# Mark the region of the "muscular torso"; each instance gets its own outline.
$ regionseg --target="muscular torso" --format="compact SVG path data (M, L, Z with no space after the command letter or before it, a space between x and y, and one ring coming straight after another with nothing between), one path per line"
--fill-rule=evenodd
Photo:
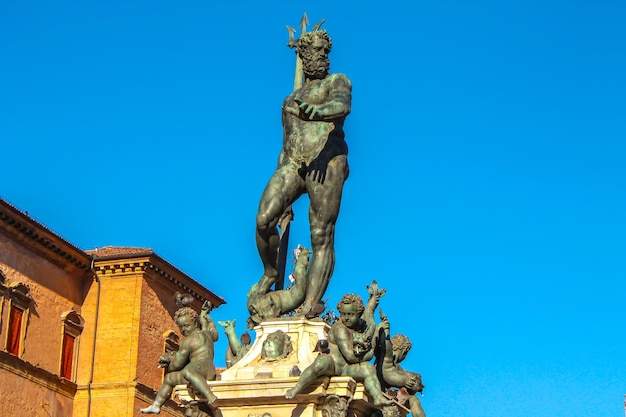
M343 124L347 114L339 114L331 119L320 121L303 120L298 117L283 110L284 137L280 163L294 162L298 165L304 164L308 166L312 161L321 156L327 160L331 160L334 156L347 154L348 149L344 139ZM321 80L311 80L287 97L283 103L283 107L297 108L296 98L313 105L335 109L345 107L349 113L351 94L351 84L344 74L332 74Z
M355 335L360 334L358 330L348 328L340 322L334 323L328 333L329 348L335 362L336 370L340 371L345 365L357 364L368 360L361 356L355 358L354 351L354 344L353 342Z

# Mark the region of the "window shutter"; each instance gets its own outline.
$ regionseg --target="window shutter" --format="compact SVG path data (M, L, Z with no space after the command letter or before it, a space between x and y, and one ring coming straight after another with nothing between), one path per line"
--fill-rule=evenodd
M74 355L75 337L74 337L67 333L64 333L63 340L63 345L61 365L61 376L69 380L72 380L73 363Z
M20 352L21 332L23 313L24 312L15 306L11 306L10 316L9 323L8 336L7 351L14 355L19 356Z

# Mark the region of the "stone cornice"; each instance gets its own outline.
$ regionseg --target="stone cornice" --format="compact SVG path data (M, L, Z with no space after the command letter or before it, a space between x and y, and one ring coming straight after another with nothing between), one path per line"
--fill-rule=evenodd
M155 399L157 392L152 388L138 381L129 381L125 382L101 383L94 383L89 385L85 384L77 385L78 396L85 397L88 395L83 391L91 391L92 398L126 398L128 394L128 390L134 390L134 397L139 400L147 404L151 404ZM162 411L167 411L167 415L183 416L184 409L178 403L169 398L162 406Z
M12 373L22 378L26 379L69 398L74 398L75 393L77 388L76 384L68 380L30 363L16 356L12 355L5 351L0 351L0 368Z
M137 274L138 273L143 273L147 268L150 263L148 259L112 259L102 261L96 260L94 264L94 269L99 275L104 276L118 277Z
M89 270L91 258L86 253L65 240L19 210L0 198L0 231L31 250L68 272L79 275L86 275Z
M136 258L125 258L96 260L94 266L95 270L100 276L114 278L127 276L145 272L152 274L166 281L167 285L172 286L172 294L176 291L189 294L198 300L201 304L208 300L216 307L226 303L223 299L201 285L156 255L152 255L148 257Z
M162 258L155 254L150 258L153 260L151 269L165 278L174 283L186 293L188 293L192 295L202 302L206 300L210 301L215 308L227 303L223 298L214 293L180 270Z

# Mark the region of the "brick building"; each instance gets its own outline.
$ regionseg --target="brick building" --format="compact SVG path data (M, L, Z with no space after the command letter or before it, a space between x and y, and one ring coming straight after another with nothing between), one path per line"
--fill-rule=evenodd
M193 307L198 310L206 299L218 307L224 300L148 249L108 247L84 252L0 198L0 399L0 416L18 415L54 417L100 417L133 416L153 401L155 392L161 384L164 371L156 368L156 358L166 350L175 349L181 336L171 316L177 308L172 297L175 291L191 294L194 298ZM162 415L182 415L172 401L163 408Z

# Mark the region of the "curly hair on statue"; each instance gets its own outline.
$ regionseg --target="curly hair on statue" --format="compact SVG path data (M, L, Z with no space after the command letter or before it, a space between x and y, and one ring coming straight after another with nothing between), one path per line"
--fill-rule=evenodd
M193 318L191 319L197 322L198 318L198 314L196 311L189 307L182 307L175 312L174 317L174 321L176 321L177 322L180 317L187 316Z
M407 352L411 349L412 345L412 344L407 336L400 334L395 334L391 339L392 348L394 351L397 350L406 350Z
M326 53L329 53L332 47L332 40L328 34L324 28L323 30L308 32L303 35L298 39L297 50L300 55L301 51L305 51L309 46L313 44L315 38L320 38L327 42L328 46L326 49Z
M364 305L361 297L355 294L345 294L341 299L337 305L337 309L341 313L344 305L353 305L357 310L358 314L362 314L364 310Z

